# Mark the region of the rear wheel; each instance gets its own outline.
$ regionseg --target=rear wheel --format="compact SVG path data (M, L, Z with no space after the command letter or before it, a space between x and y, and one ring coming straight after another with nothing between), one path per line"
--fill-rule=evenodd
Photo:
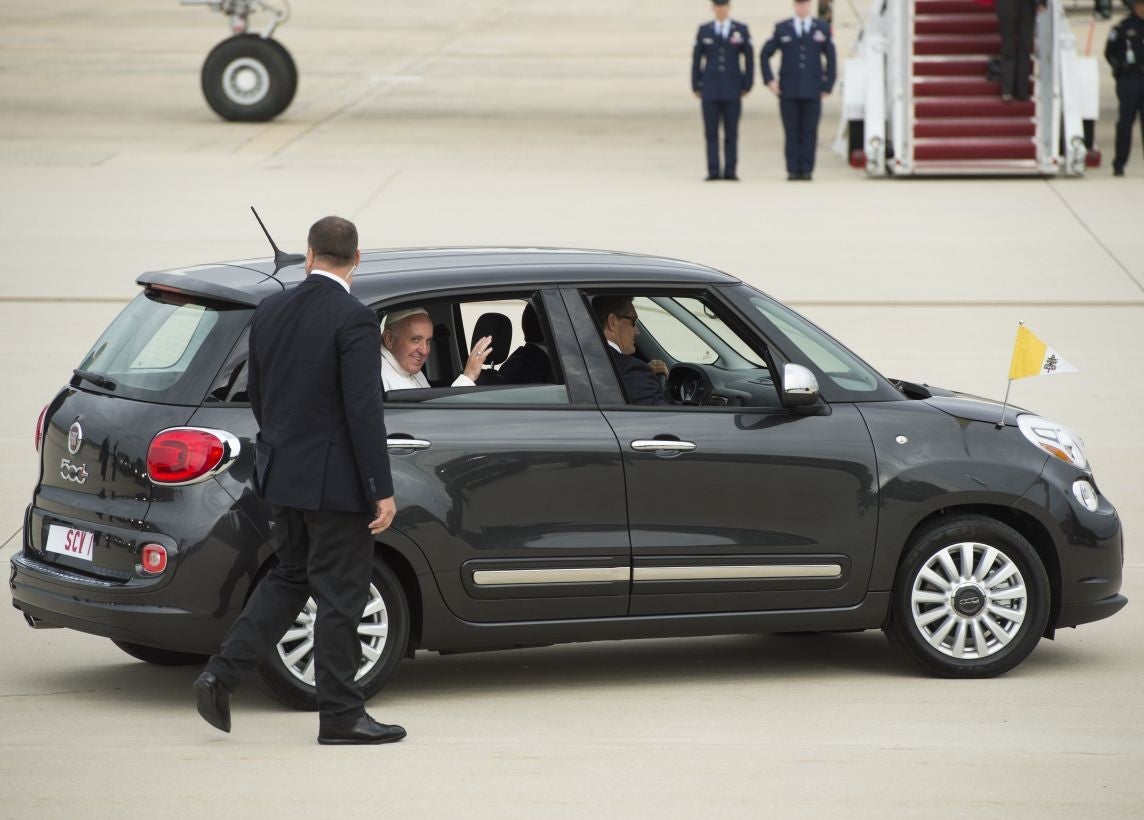
M410 635L410 616L405 594L395 574L380 558L375 558L367 603L357 630L363 648L356 680L367 701L381 690L405 654ZM315 683L314 629L316 606L314 599L310 598L279 642L275 650L256 672L255 679L259 686L274 699L292 708L311 711L317 708Z
M296 93L298 78L296 67L288 51L277 41L247 34L231 37L215 46L204 61L201 74L202 89L209 105L222 118L232 121L266 121L274 118L288 107Z
M1013 668L1029 655L1045 630L1050 610L1050 586L1043 563L1030 543L1018 531L985 516L965 515L938 522L915 538L899 569L893 592L890 618L885 630L888 638L912 660L930 672L941 677L973 678L997 676Z
M153 647L135 643L117 640L112 640L114 644L127 654L139 660L156 665L169 666L198 665L205 664L208 659L207 655L180 652Z

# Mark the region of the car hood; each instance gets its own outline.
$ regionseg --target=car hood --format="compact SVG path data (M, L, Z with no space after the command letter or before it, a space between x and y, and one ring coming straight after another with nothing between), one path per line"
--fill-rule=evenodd
M962 419L997 424L1001 420L1003 403L993 400L968 394L944 390L938 391L934 388L930 388L935 394L923 401L950 415ZM1005 425L1010 426L1017 426L1017 414L1030 412L1010 403L1005 411Z

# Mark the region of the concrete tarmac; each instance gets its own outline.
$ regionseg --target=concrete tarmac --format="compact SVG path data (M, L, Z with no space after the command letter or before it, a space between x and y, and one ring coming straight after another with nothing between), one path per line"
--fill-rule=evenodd
M1127 532L1126 609L1112 619L1061 633L1003 679L959 683L922 677L879 634L740 637L594 644L450 657L421 653L369 707L381 719L405 724L411 736L396 747L338 750L315 745L316 717L283 710L249 685L236 696L234 734L221 736L195 716L189 688L197 670L157 668L132 660L104 639L61 630L32 632L14 610L0 611L0 817L293 816L621 816L1138 817L1144 815L1143 617L1138 599L1144 572L1135 536L1144 526L1139 464L1144 460L1144 384L1136 375L1144 345L1144 155L1137 149L1122 180L1110 176L1115 97L1105 81L1098 135L1106 163L1085 179L868 180L828 150L838 120L838 95L826 101L814 183L786 183L777 103L761 86L746 98L738 183L705 183L701 120L687 83L691 43L706 2L430 0L416 4L295 0L293 20L277 35L297 58L302 81L295 104L276 123L221 123L206 107L197 88L200 60L226 33L221 16L169 3L5 0L0 10L0 458L0 569L7 570L38 470L31 435L37 414L136 288L133 278L144 270L266 255L266 245L246 207L256 204L282 246L301 251L307 225L328 212L355 219L365 247L453 244L565 245L666 254L726 269L803 311L888 375L1000 398L1017 322L1022 319L1081 372L1015 383L1012 399L1082 433L1102 489L1118 506ZM751 25L757 48L789 5L779 0L736 0L734 14ZM835 4L839 53L844 55L866 10ZM1099 52L1109 24L1101 23L1093 38ZM1082 47L1088 23L1075 19Z

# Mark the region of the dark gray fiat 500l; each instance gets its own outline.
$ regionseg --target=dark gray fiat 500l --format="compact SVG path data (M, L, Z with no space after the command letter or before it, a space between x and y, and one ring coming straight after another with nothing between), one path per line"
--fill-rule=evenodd
M626 254L560 250L469 248L364 253L352 292L379 315L414 306L427 309L436 329L425 372L431 387L387 393L385 419L399 510L394 526L378 538L370 600L362 616L360 683L372 695L415 650L466 651L621 638L882 628L903 652L931 673L952 677L992 676L1013 668L1053 631L1107 617L1119 611L1123 549L1119 516L1100 491L1077 436L1048 420L986 400L887 379L804 318L731 276L691 263ZM26 515L23 549L11 561L12 600L34 626L61 626L105 636L136 657L156 663L194 662L213 651L273 558L268 510L251 489L253 418L246 396L247 327L258 301L303 279L302 267L255 261L145 274L140 294L109 327L39 419L41 474ZM590 307L595 295L630 294L638 321L637 354L669 363L668 406L629 405ZM304 708L313 703L313 603L302 610L259 675L263 686L283 702ZM522 344L525 312L540 320L529 341L549 363L548 374L534 382L509 381L497 367ZM474 335L494 335L493 365L474 388L450 388Z

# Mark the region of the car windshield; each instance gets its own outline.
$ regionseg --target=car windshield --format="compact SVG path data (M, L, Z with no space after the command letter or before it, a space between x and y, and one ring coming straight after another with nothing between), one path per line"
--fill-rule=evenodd
M197 300L183 295L157 292L149 289L134 299L112 323L84 358L78 370L110 379L110 384L95 385L117 396L174 404L198 403L251 314L251 308ZM93 385L89 379L84 388Z

